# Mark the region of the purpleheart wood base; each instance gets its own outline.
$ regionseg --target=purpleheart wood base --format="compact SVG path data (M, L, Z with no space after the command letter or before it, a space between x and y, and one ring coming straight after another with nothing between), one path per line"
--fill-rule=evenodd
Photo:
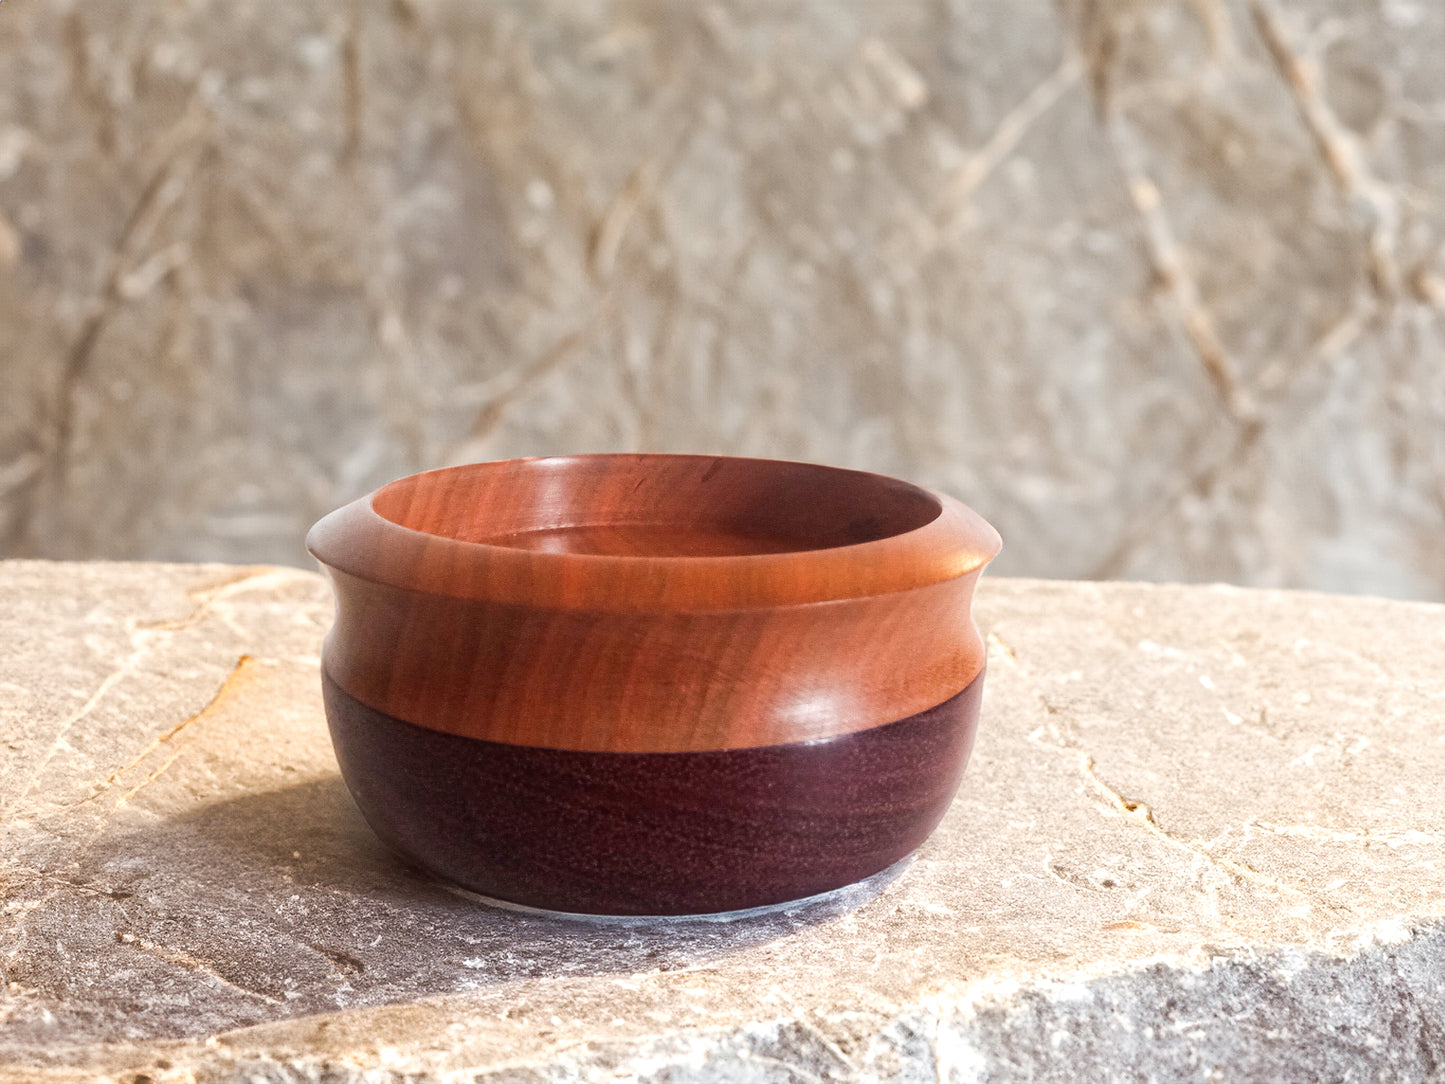
M579 752L498 743L441 733L379 713L349 696L327 676L323 685L330 728L343 776L367 820L385 842L413 863L486 896L548 910L611 915L683 914L728 911L796 899L850 884L884 869L917 848L940 822L958 786L974 741L983 680L982 672L964 691L931 709L890 724L821 741L712 752L662 753Z

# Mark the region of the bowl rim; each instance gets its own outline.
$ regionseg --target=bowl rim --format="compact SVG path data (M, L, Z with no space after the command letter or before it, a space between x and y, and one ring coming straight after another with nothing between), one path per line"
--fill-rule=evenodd
M306 548L327 570L392 587L434 596L549 608L615 611L715 611L820 603L929 587L976 572L996 556L1003 544L996 530L972 509L950 496L886 475L807 461L682 453L588 453L573 455L526 457L455 465L403 476L324 516L308 531ZM464 540L408 527L377 512L373 502L387 487L416 478L508 464L616 460L639 462L685 459L799 466L849 474L891 486L906 486L938 503L939 514L919 526L878 539L836 546L775 552L700 556L619 555L535 550L491 542Z

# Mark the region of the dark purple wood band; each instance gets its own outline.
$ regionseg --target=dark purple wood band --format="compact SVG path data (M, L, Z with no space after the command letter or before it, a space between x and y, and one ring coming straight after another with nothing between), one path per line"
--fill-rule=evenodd
M331 733L344 778L367 820L386 843L413 863L486 896L548 910L615 915L710 913L773 904L837 888L879 872L918 847L941 820L960 782L975 737L983 673L961 692L929 710L873 728L819 741L710 752L648 753L581 752L495 743L416 726L366 707L325 676L324 691Z

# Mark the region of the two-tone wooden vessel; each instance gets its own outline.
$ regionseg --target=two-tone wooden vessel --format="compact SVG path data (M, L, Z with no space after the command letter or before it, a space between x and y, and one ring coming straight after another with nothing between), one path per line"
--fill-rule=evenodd
M337 619L323 652L323 682L332 737L345 780L378 835L419 865L487 896L550 910L613 914L673 914L722 911L779 902L842 886L885 868L918 847L941 819L959 783L972 745L983 679L984 647L969 613L975 582L1001 544L992 527L956 500L883 476L808 464L711 456L597 455L483 463L406 477L328 515L313 527L307 543L336 585Z

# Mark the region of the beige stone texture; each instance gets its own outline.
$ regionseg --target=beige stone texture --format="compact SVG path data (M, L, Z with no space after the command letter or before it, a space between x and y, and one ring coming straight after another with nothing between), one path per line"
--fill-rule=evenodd
M963 497L998 525L1008 543L999 572L1054 577L1225 581L1445 599L1445 267L1441 194L1445 187L1445 5L1428 0L615 0L286 0L8 0L0 6L0 554L305 563L299 542L310 521L388 478L457 460L596 450L697 450L819 460L905 476Z
M979 743L961 791L940 829L909 862L870 882L806 904L726 921L579 922L499 910L449 890L391 859L363 824L336 772L321 710L317 654L331 606L320 576L287 568L0 562L0 979L0 1078L6 1081L343 1082L738 1081L1435 1080L1445 1064L1445 707L1445 606L1233 588L985 579L977 607L992 650Z

